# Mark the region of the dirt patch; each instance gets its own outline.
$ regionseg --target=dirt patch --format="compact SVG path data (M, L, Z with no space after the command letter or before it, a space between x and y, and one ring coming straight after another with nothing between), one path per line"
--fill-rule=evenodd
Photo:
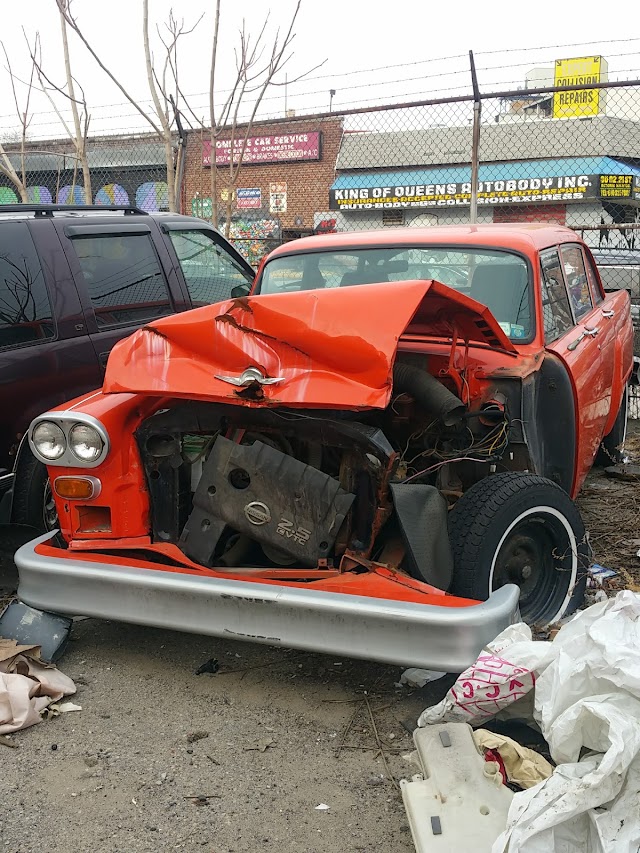
M613 589L627 587L640 592L640 558L636 555L640 547L640 477L635 481L623 481L610 478L602 469L594 468L589 475L577 501L588 531L595 561L619 572L619 578L608 583ZM640 464L640 421L631 421L625 448L631 463Z

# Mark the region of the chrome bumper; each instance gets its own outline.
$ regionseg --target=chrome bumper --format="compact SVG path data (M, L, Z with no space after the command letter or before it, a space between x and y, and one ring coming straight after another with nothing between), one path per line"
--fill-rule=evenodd
M86 616L280 646L459 673L473 663L485 645L516 618L519 589L509 584L492 594L488 601L473 606L454 608L369 598L353 595L177 573L156 569L151 570L37 554L34 547L53 538L50 532L22 546L14 556L20 577L18 593L20 600L33 607L55 613Z

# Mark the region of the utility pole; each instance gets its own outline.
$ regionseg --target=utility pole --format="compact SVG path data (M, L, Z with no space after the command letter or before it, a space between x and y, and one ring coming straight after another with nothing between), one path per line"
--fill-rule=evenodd
M472 147L471 162L471 188L470 211L470 222L474 225L477 221L479 159L480 128L481 122L481 100L478 83L473 53L470 49L469 54L473 93L474 100L473 113Z

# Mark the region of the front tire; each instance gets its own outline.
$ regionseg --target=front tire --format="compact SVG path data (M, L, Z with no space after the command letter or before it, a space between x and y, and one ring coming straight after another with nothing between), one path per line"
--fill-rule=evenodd
M459 499L449 516L449 532L454 561L453 593L477 600L486 600L492 591L508 583L517 583L521 591L519 605L522 619L529 624L547 625L574 611L584 600L589 553L584 525L575 504L558 485L540 476L516 472L491 475L477 483Z
M29 451L25 450L17 469L15 478L11 520L14 524L26 525L35 529L39 532L46 532L58 527L58 519L47 471L46 466L39 462Z

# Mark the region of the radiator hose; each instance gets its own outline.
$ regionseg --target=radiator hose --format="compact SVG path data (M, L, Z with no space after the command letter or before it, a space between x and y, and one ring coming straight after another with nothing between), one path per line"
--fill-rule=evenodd
M415 366L403 363L396 363L393 370L394 392L407 392L429 413L439 418L447 426L453 426L460 423L465 412L466 408L461 400L444 386L440 381L424 370Z

